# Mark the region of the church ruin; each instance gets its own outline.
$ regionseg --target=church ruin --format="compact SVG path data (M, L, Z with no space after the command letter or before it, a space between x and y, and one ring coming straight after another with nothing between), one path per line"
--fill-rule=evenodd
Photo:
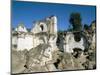
M80 69L86 69L82 66L86 61L84 60L84 62L80 63L81 67L77 68L76 69L76 65L77 64L73 64L74 62L76 63L76 61L75 59L79 56L74 52L77 50L82 51L83 53L87 50L85 49L95 50L95 29L95 24L93 21L91 28L93 30L91 38L90 37L88 38L84 34L85 30L84 32L78 32L82 34L81 35L77 37L77 35L78 33L68 31L60 34L58 34L57 21L57 17L55 16L51 16L41 20L37 21L33 24L33 28L30 30L27 29L23 24L19 24L13 31L12 29L12 63L13 73L18 73L37 72L52 71L67 70L65 69L70 70L71 67L71 70ZM70 66L69 65L69 63L65 64L65 60L71 63ZM65 65L64 64L70 67L69 68L65 66L65 67L61 65ZM91 39L90 42L87 40L90 39ZM84 59L85 58L83 56L82 59ZM88 34L86 35L91 35L89 34L85 33ZM83 55L85 54L80 54ZM79 60L81 61L80 58ZM78 37L78 41L77 39ZM79 63L78 61L77 63ZM16 66L17 64L17 68ZM72 54L74 55L71 55ZM37 69L34 69L35 68Z
M19 51L20 50L24 50L25 49L30 50L30 49L35 47L39 45L39 44L46 43L46 44L49 43L53 43L50 45L54 47L54 43L56 43L57 35L57 20L56 16L52 16L48 18L47 18L44 20L38 21L34 23L34 27L30 30L30 33L25 26L23 24L19 24L17 28L15 28L15 29L12 33L12 49L13 47L15 51L15 49Z

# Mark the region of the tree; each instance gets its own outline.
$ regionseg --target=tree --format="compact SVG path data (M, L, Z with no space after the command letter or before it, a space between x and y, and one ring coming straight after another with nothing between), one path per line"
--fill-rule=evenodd
M89 30L89 26L86 24L84 24L84 28L85 30Z
M71 13L69 21L73 28L73 31L81 31L82 30L81 17L80 13Z

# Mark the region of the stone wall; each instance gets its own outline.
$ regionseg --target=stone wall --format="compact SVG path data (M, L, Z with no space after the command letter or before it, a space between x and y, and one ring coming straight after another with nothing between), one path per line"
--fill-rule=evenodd
M16 27L12 34L12 41L13 49L15 49L19 51L20 50L24 50L25 49L30 50L30 49L35 47L39 45L40 44L46 43L47 44L48 43L52 46L53 50L55 46L57 48L56 44L57 34L57 20L56 16L52 16L45 19L46 20L41 20L34 23L34 27L32 28L30 32L28 31L26 27L22 24L19 24L17 28Z
M60 37L59 44L58 42L59 46L57 47L60 47L62 51L69 53L73 53L73 49L76 48L80 48L83 52L85 49L86 47L87 49L88 44L86 39L82 34L80 38L77 38L80 40L78 41L75 40L75 34L74 36L73 32L67 32L65 33L60 36L57 37ZM78 34L77 36L79 37Z

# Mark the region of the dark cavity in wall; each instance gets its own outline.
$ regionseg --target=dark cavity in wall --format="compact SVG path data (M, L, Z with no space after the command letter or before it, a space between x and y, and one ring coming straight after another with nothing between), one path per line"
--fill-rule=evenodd
M78 42L81 40L81 32L77 32L73 33L74 35L74 39L77 43Z

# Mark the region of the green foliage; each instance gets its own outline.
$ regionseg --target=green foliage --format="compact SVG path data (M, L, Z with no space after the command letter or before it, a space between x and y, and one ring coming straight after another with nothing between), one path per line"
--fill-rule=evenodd
M89 26L86 24L85 23L84 28L85 30L89 30Z
M82 29L81 21L81 17L80 13L71 13L69 21L72 26L73 26L73 30L76 31L81 31Z

